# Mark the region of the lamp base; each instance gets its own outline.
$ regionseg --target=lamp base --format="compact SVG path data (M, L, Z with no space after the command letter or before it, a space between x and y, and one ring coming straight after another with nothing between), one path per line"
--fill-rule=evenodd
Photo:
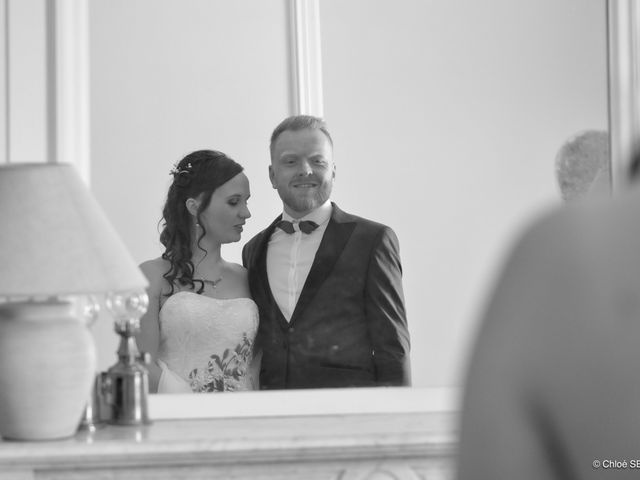
M0 436L9 440L48 440L68 437L75 434L91 391L96 368L96 353L93 339L83 320L73 315L72 303L53 300L45 302L21 302L0 304Z

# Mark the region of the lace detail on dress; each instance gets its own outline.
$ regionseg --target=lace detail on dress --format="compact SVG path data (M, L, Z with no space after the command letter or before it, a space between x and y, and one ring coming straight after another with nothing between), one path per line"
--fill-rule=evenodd
M160 343L158 359L165 363L168 368L188 384L193 392L207 392L251 390L256 388L257 382L251 367L253 359L253 345L258 326L258 310L256 304L250 298L218 299L190 292L178 292L167 299L160 310Z

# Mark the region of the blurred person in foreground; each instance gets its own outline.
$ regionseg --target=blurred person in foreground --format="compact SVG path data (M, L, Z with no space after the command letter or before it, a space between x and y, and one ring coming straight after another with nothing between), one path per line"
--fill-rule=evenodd
M591 199L571 204L547 214L533 223L516 244L500 276L481 323L467 374L462 414L458 472L458 480L549 480L638 478L640 474L640 314L640 188L633 187L611 199ZM631 166L638 170L637 158Z

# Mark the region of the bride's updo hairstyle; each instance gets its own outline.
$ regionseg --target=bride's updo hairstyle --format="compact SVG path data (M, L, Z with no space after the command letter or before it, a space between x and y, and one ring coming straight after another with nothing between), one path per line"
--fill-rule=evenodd
M189 154L177 163L170 173L173 177L173 181L169 188L161 221L163 225L159 240L165 248L162 258L170 262L170 269L164 275L172 290L167 295L174 294L174 286L176 282L183 286L189 285L192 290L195 286L195 282L199 283L198 293L203 292L204 282L194 278L194 266L191 260L193 254L192 249L193 219L185 206L188 198L202 198L196 216L196 222L201 226L196 230L200 232L196 243L206 253L199 243L206 233L205 228L200 221L200 215L209 205L213 191L243 171L243 167L222 152L211 150L199 150Z

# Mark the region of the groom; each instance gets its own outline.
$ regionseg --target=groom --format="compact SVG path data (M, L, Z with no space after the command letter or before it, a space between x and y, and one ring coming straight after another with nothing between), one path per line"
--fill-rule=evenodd
M265 229L248 242L243 249L243 264L248 268L251 293L260 310L260 324L257 343L263 354L260 375L260 388L267 389L410 385L409 338L405 313L397 236L389 227L343 212L330 200L335 174L332 139L322 118L300 115L287 118L277 126L271 137L269 177L282 200L284 212Z

